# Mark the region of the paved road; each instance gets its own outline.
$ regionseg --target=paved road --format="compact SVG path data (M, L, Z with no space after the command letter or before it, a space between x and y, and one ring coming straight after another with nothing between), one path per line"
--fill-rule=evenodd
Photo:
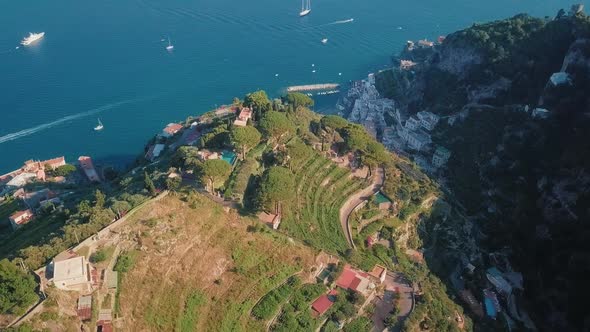
M393 310L395 301L397 301L400 310L397 317L399 322L391 330L395 332L400 331L404 319L409 315L413 308L414 297L413 296L413 290L409 281L400 274L393 272L388 272L384 281L385 291L383 297L378 298L373 318L374 327L372 331L383 331L385 328L383 321L390 316L390 312ZM395 293L399 293L398 300L395 299Z
M342 228L347 239L350 245L355 248L352 238L349 222L350 215L358 205L367 200L371 196L376 193L380 190L384 182L384 171L382 167L377 168L372 177L372 181L371 185L365 188L349 197L347 201L343 205L340 210L340 220Z

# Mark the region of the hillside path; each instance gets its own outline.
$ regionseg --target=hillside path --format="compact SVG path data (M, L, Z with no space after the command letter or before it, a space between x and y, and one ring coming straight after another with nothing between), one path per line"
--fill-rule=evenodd
M349 244L355 249L355 246L352 237L349 221L350 216L354 209L380 190L383 185L385 177L383 167L378 167L372 176L371 185L351 195L343 205L340 210L340 220L342 228Z

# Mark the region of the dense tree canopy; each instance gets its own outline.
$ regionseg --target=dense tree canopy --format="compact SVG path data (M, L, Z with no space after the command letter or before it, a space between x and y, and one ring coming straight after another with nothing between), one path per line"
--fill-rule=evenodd
M0 260L0 313L22 314L28 306L34 303L37 298L35 291L36 283L33 276L24 272L14 264L6 259Z
M52 174L50 175L57 176L67 176L73 172L77 171L76 170L76 167L72 165L68 164L57 167L48 173Z
M299 107L310 107L314 105L314 100L308 96L302 93L296 92L291 92L286 95L285 100L286 100L288 104L293 106L293 109L297 109Z
M200 168L200 173L203 183L205 183L209 191L213 191L216 182L226 178L230 175L231 171L231 166L225 161L221 159L211 159L204 162Z
M322 118L320 122L323 128L325 129L340 130L346 127L349 123L346 119L337 115L327 115L323 117Z
M287 135L295 133L295 128L292 122L288 119L284 113L274 111L270 111L264 115L259 124L262 131L265 135L273 140L278 143Z
M237 127L232 130L230 134L230 141L233 146L242 154L242 158L245 158L245 155L248 150L256 146L260 142L261 138L261 134L255 127L249 126L244 127Z
M293 173L289 169L278 166L270 168L263 174L259 192L259 201L262 207L270 211L274 211L276 204L286 201L294 197L294 188L295 186Z
M373 140L368 134L362 125L356 124L350 124L343 129L343 136L346 150L351 151L361 151L365 150L368 143Z
M185 168L193 168L199 165L200 161L198 158L198 148L191 146L180 146L174 154L171 159L171 165L175 167Z
M254 119L258 119L265 113L272 109L272 105L265 91L261 90L254 92L247 95L244 100L244 106L252 108L254 112Z
M229 133L227 129L227 125L222 124L215 127L210 131L202 135L199 146L203 147L210 148L223 148L227 142Z

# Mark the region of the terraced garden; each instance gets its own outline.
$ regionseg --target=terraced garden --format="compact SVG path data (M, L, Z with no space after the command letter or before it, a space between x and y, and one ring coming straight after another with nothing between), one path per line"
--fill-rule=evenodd
M347 242L339 221L339 212L340 208L349 196L367 185L365 181L351 177L350 170L339 167L328 159L314 152L304 160L297 161L296 166L292 168L296 177L296 199L283 206L283 213L284 217L281 228L292 236L300 239L311 246L335 253L343 253L348 247Z

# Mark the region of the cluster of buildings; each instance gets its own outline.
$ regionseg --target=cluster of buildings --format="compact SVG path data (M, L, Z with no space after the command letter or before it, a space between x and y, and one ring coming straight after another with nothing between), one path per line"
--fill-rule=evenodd
M395 103L393 100L381 97L375 86L375 75L371 73L368 75L367 79L353 82L347 93L339 102L337 106L340 111L350 110L347 120L364 125L370 135L377 138L378 133L385 125L385 114L394 111L395 107Z
M35 213L49 205L57 206L61 205L60 193L43 186L46 182L63 183L67 180L62 176L50 176L50 171L54 170L62 166L66 165L65 157L61 156L56 158L41 161L39 160L30 160L25 162L21 168L6 174L0 176L0 196L10 195L14 199L20 200L19 206L27 208L15 211L8 218L14 231L34 219ZM78 159L80 167L90 182L100 182L100 177L89 156L82 156ZM34 183L38 186L33 190L27 189L27 184Z
M377 286L385 282L387 271L385 267L378 265L375 266L372 271L368 273L354 268L347 264L344 267L342 272L335 282L336 287L343 290L348 290L361 294L365 299L365 303L370 302L374 296ZM320 316L327 312L336 301L336 297L339 293L338 289L332 289L326 294L324 294L314 301L311 306L313 312L315 316ZM318 273L318 275L326 275L323 270Z
M234 126L243 127L247 126L248 122L248 121L252 119L252 110L249 108L241 108L241 109L237 117L233 122Z
M436 114L426 111L421 111L414 115L409 116L404 122L400 113L393 100L381 97L375 86L375 74L369 74L367 79L354 82L348 92L338 103L338 107L341 112L349 111L348 120L363 125L369 134L381 141L388 149L413 155L417 164L427 171L434 171L445 166L451 155L451 151L441 146L433 146L432 142L431 133L436 127L441 119ZM402 59L402 65L409 68L416 64L411 61ZM392 120L393 124L385 122L386 115ZM423 47L427 47L424 41L417 43Z

